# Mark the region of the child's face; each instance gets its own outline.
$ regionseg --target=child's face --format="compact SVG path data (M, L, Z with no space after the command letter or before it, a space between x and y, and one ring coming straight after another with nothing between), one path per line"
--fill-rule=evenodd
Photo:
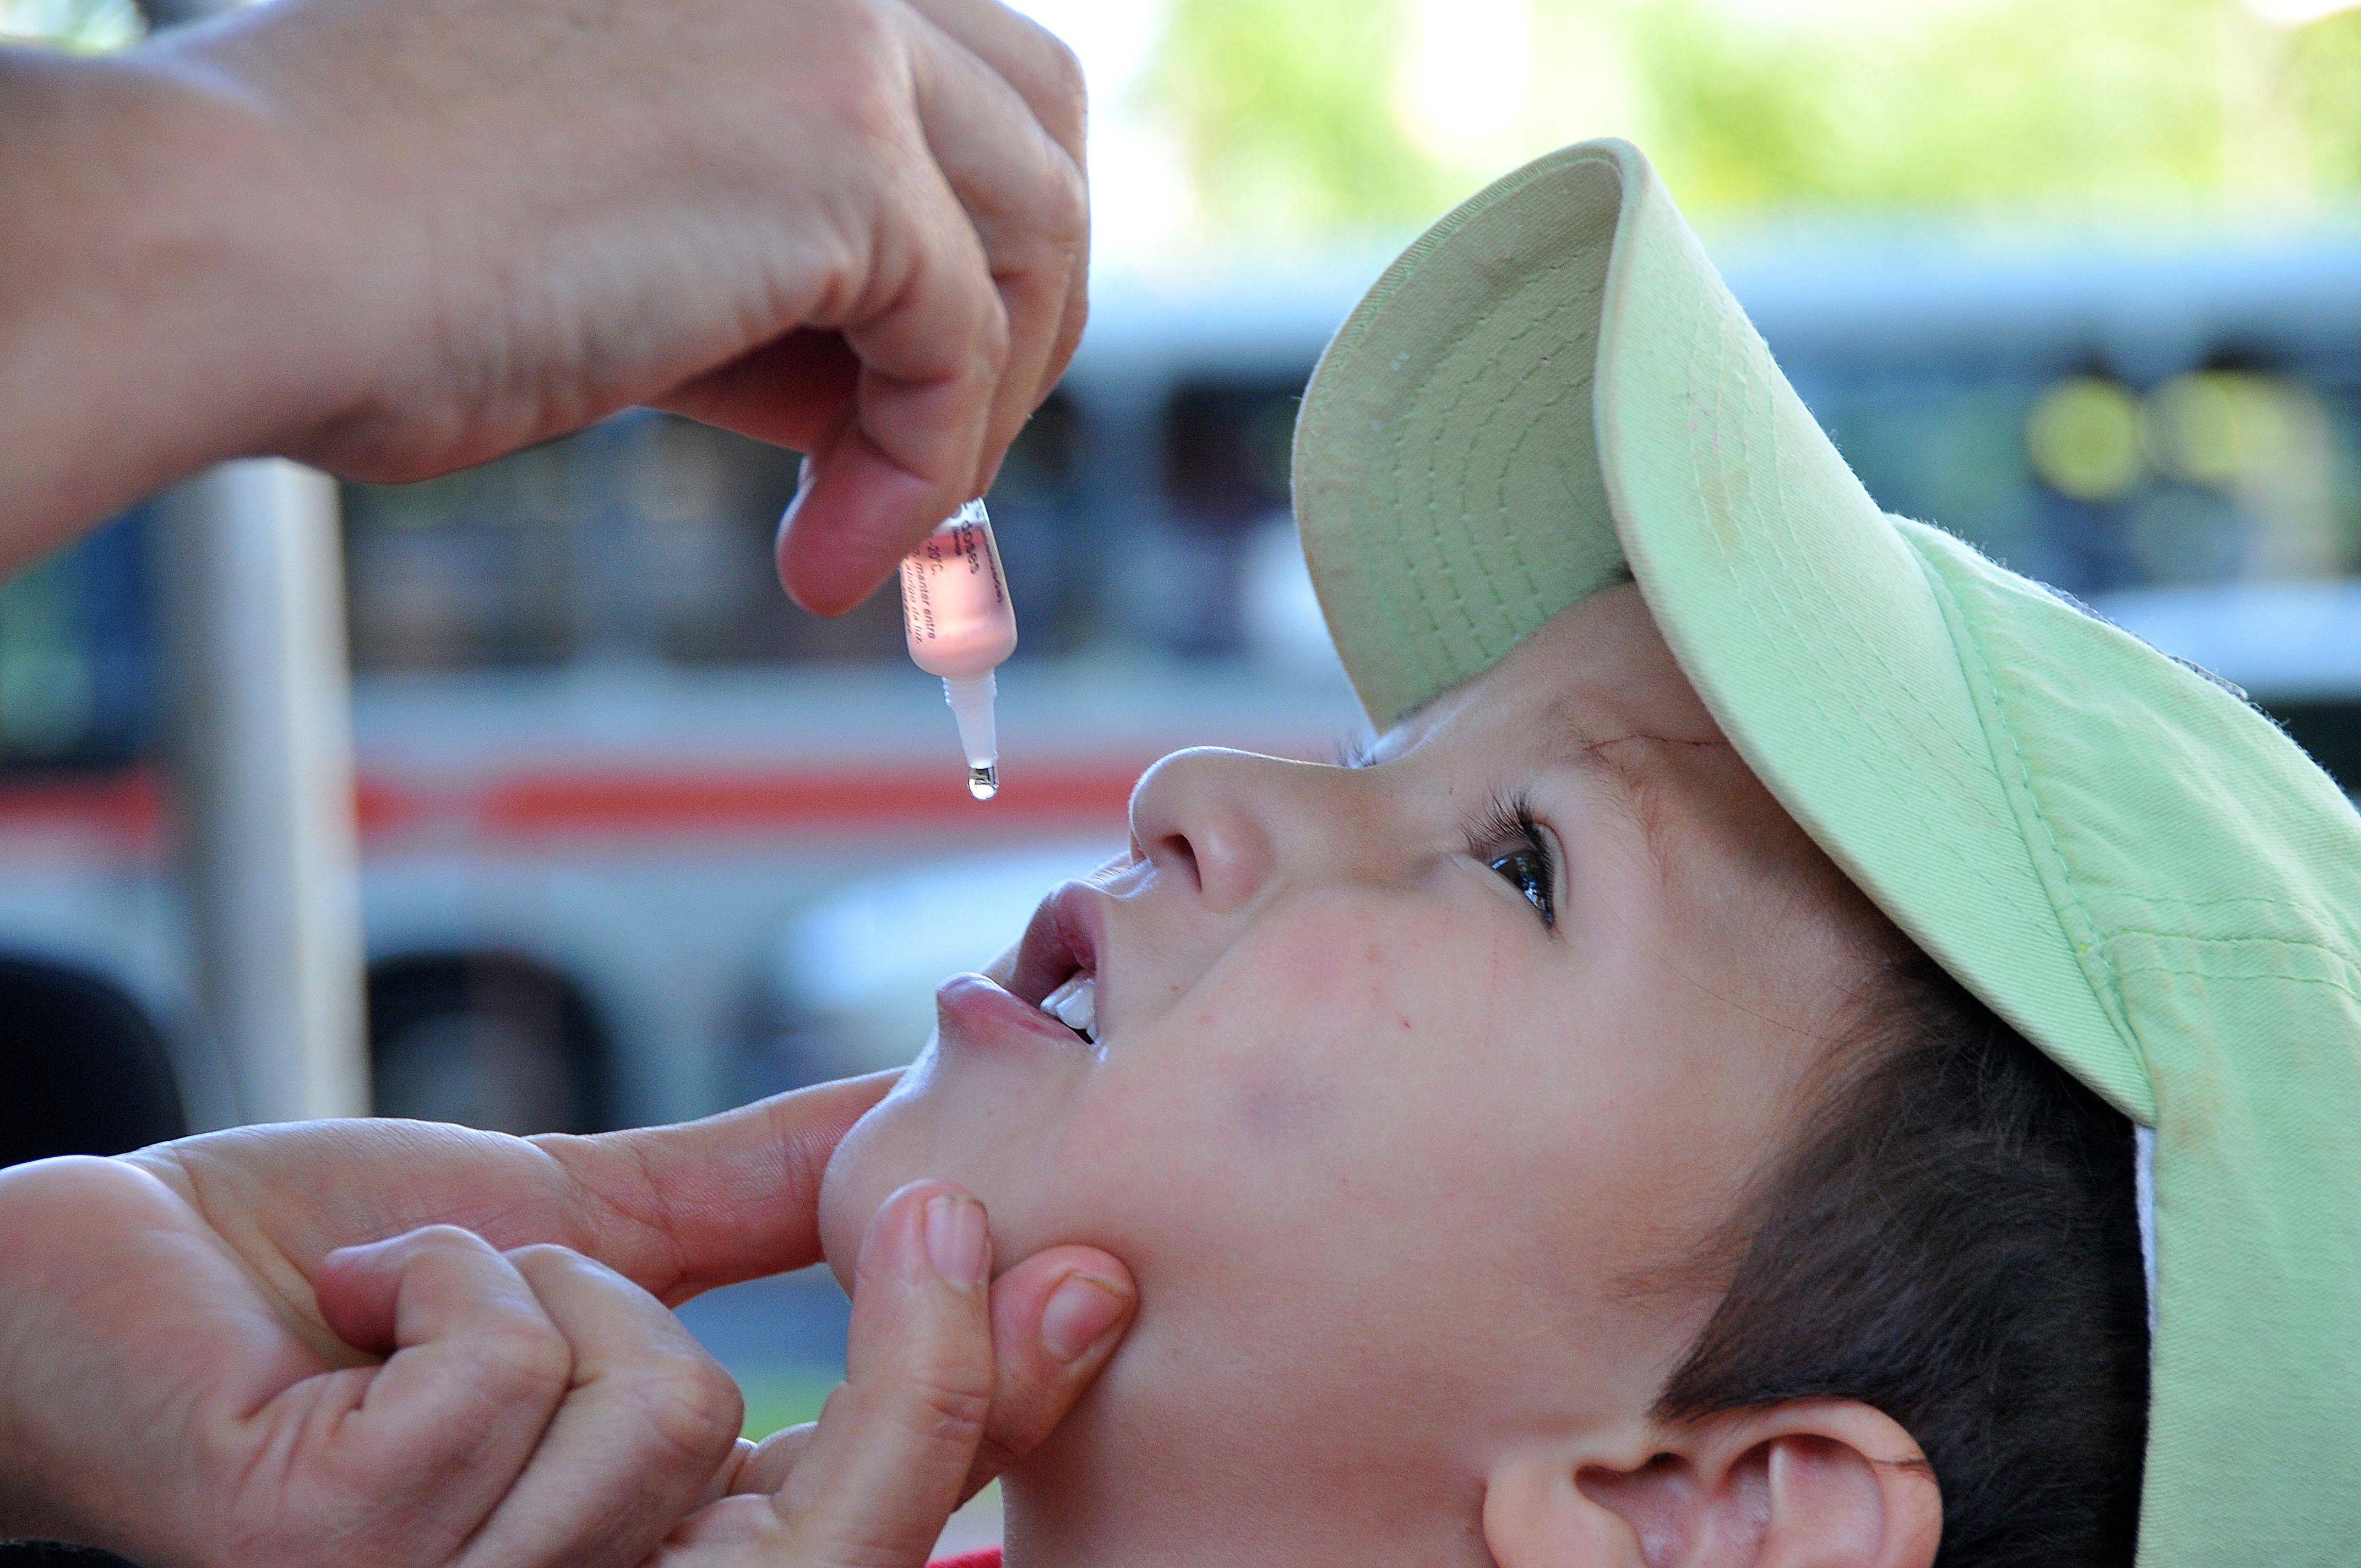
M1014 991L1038 1000L1081 964L1096 970L1097 1046L986 981L966 976L942 988L938 1037L903 1084L845 1142L829 1170L823 1208L829 1259L847 1278L864 1221L891 1189L925 1175L961 1181L985 1201L1002 1260L1062 1241L1100 1245L1129 1262L1142 1293L1139 1320L1100 1386L1037 1464L1057 1476L1060 1508L1120 1508L1137 1545L1140 1476L1118 1474L1131 1453L1178 1512L1221 1487L1288 1486L1418 1511L1482 1475L1500 1442L1642 1414L1719 1290L1666 1270L1719 1220L1788 1126L1879 924L1724 741L1628 586L1565 610L1492 670L1380 739L1372 767L1330 767L1210 750L1174 754L1143 776L1132 800L1134 861L1045 905L1015 970Z

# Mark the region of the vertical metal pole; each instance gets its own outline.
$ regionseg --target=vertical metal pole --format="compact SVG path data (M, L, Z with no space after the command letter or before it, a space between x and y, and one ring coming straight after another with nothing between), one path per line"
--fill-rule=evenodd
M227 463L173 490L159 508L160 581L174 708L169 736L174 810L183 852L201 1005L229 1061L241 1116L253 1122L368 1113L368 1102L344 588L336 488L328 477L280 459Z
M335 486L327 477L280 459L229 462L170 491L159 510L159 586L168 663L168 769L183 863L200 1006L228 1062L239 1114L248 1122L368 1114L369 1097L340 516ZM241 0L140 0L154 30L233 9Z

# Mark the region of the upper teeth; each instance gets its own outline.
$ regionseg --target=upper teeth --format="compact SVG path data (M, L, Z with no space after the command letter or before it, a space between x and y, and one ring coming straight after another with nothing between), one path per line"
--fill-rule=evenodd
M1043 1010L1056 1016L1094 1045L1097 1041L1094 974L1082 971L1071 977L1047 996L1040 1004Z

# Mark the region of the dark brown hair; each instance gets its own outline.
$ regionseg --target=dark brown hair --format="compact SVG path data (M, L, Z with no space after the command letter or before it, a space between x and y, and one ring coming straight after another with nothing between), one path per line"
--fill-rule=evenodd
M2146 1302L2135 1205L2132 1126L1922 955L1891 966L1868 995L1818 1109L1723 1237L1730 1288L1662 1394L1656 1413L1672 1420L1812 1397L1854 1398L1885 1412L1918 1441L1941 1491L1944 1522L1938 1563L1947 1568L2088 1568L2133 1563L2149 1394Z

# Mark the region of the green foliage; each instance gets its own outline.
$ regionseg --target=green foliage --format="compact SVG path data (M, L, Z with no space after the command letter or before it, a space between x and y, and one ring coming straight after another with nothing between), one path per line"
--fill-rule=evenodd
M1607 109L1554 102L1527 119L1617 131L1646 146L1691 211L1707 214L1786 208L2004 208L2073 216L2304 207L2361 190L2361 11L2280 34L2233 0L1957 0L1883 9L1869 5L1745 7L1725 0L1532 0L1537 53L1530 76L1535 93L1564 94L1607 73L1625 100ZM1176 0L1152 94L1181 132L1214 225L1236 237L1415 224L1503 167L1454 170L1417 146L1396 121L1392 97L1404 0ZM1610 58L1567 58L1566 38Z
M2361 11L2347 12L2307 28L2298 35L2290 71L2290 92L2295 111L2311 132L2312 174L2324 190L2348 192L2361 191Z
M1782 205L2119 204L2205 188L2218 181L2222 139L2215 93L2216 0L2011 0L1933 11L1908 30L1891 25L1852 29L1744 27L1690 0L1652 7L1631 34L1632 65L1647 86L1650 141L1685 203L1710 209Z
M1220 229L1243 236L1270 237L1398 226L1436 210L1446 188L1443 172L1411 146L1392 116L1389 97L1400 18L1391 0L1178 0L1149 86L1150 94L1181 122L1208 215Z

